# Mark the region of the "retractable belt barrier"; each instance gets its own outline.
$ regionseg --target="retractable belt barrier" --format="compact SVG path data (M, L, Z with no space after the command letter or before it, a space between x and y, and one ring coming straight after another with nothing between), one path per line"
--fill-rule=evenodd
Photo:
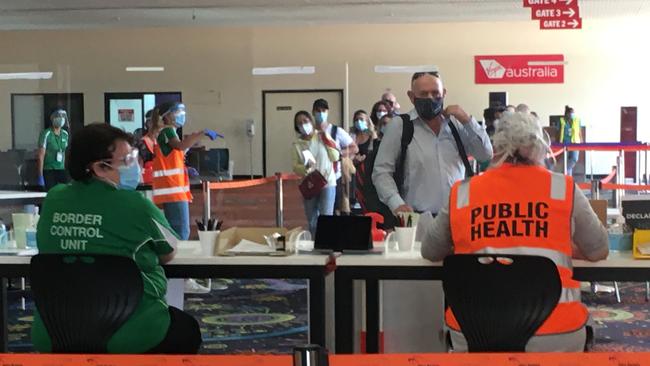
M431 365L442 366L526 366L530 365L541 366L619 366L623 365L650 366L650 352L628 353L461 353L397 354L351 355L329 355L329 364L333 366L427 366ZM146 366L209 366L216 365L239 366L289 366L294 365L291 355L193 355L189 356L175 355L81 355L59 354L0 354L1 365L24 366Z
M211 214L211 190L223 190L247 188L263 185L270 183L275 183L276 219L276 227L283 227L283 181L288 180L299 180L302 178L294 174L277 172L273 176L255 179L219 182L203 182L202 187L204 203L204 212L203 214L204 222L207 222Z

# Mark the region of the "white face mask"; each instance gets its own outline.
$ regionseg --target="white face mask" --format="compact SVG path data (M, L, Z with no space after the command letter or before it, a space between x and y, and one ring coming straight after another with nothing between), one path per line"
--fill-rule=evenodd
M378 111L377 113L376 111L376 116L379 120L380 119L386 115L387 115L387 112L385 111Z
M305 123L300 126L300 130L301 130L303 135L306 136L311 135L313 131L313 127L311 123L307 122L308 123Z

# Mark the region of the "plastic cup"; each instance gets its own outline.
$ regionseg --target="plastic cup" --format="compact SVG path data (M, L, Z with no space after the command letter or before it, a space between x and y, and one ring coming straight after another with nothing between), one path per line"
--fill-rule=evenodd
M415 241L416 227L396 227L394 232L392 232L386 237L385 242L385 248L388 248L389 244L393 239L397 241L397 247L399 251L404 252L408 251L412 251Z
M220 231L198 231L201 248L201 252L203 256L214 256L214 252L215 246L217 242Z

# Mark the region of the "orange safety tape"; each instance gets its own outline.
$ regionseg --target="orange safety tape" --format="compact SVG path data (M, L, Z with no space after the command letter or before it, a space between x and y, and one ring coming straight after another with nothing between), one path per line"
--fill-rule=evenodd
M551 366L610 366L627 365L650 366L650 352L630 353L490 353L473 354L465 353L393 354L359 355L330 355L330 366L375 366L379 365L400 366L425 366L429 365L446 366L511 366L526 365ZM195 355L188 356L170 355L97 355L37 354L0 354L0 364L16 366L183 366L211 366L215 365L234 366L293 366L291 355Z
M262 185L274 182L278 179L276 175L268 177L255 179L234 181L216 182L210 183L209 186L210 190L216 190L244 188ZM280 174L281 179L286 180L297 180L301 178L294 174L284 173Z
M602 184L602 189L617 189L632 190L641 191L650 190L650 185L644 185L622 184L612 184L606 183L608 184Z

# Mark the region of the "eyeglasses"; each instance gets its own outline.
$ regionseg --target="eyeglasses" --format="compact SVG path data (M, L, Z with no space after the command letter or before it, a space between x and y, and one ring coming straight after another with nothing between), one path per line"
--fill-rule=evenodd
M426 75L430 75L436 77L436 78L440 78L440 73L437 71L428 71L424 72L417 72L412 75L411 83L412 82L413 82L421 77Z
M138 163L139 150L137 148L133 148L124 158L118 159L106 159L101 161L102 164L110 167L113 168L112 161L115 161L123 163L123 165L128 166L135 163Z

